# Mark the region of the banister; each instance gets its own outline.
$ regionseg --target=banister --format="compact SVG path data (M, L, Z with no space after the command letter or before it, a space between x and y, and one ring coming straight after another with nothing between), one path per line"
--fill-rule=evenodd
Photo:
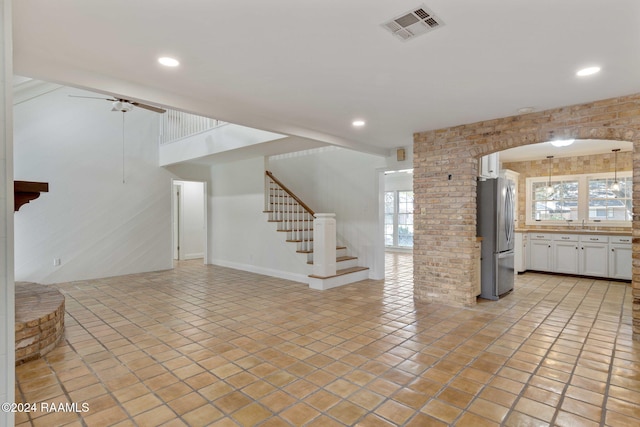
M290 190L281 182L269 171L265 171L267 176L272 180L300 205L303 209L311 215L315 217L315 212L311 209L302 201Z

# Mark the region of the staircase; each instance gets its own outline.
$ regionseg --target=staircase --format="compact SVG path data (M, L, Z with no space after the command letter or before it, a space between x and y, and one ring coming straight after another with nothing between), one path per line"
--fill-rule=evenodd
M268 222L277 223L277 231L285 234L286 241L296 245L296 252L301 255L302 262L306 261L310 271L313 267L313 227L316 214L301 200L283 184L270 172L266 170L265 179L265 208L264 212L268 214ZM358 266L358 257L348 256L348 250L346 246L336 245L336 271L334 275L325 276L309 274L309 286L314 289L324 290L367 279L369 268Z

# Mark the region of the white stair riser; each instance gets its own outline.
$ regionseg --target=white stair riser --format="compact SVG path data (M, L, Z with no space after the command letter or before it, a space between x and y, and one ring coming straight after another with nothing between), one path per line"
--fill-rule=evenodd
M338 276L336 276L326 279L309 278L309 287L313 289L320 290L324 290L346 285L352 283L368 279L369 270L364 270Z

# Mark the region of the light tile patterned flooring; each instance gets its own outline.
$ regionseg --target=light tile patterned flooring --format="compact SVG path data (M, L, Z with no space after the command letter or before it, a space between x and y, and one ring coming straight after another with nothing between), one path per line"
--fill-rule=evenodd
M517 278L515 292L498 302L483 301L471 309L413 302L411 255L387 254L387 280L363 282L327 291L314 291L300 284L220 267L203 266L200 261L181 262L175 270L58 285L67 297L66 341L44 358L17 367L17 402L65 402L90 405L88 412L17 413L16 424L42 426L82 425L199 426L475 426L640 426L640 342L631 341L631 288L627 283L528 273Z

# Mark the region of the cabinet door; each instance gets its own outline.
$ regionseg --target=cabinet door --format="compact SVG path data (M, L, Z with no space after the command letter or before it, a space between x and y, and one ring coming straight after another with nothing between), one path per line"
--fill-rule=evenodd
M528 247L529 257L529 267L531 270L544 271L551 271L550 258L551 260L551 241L547 240L531 240L530 238Z
M632 278L632 246L628 244L610 244L609 261L609 277L618 279L631 280Z
M488 155L481 157L480 162L480 176L484 178L494 178L498 177L499 161L499 153L493 153Z
M554 249L554 272L569 274L578 274L579 258L578 242L566 242L558 241L553 243Z
M601 277L609 277L608 272L608 263L609 259L608 252L608 245L604 243L596 243L580 242L581 249L580 250L580 269L579 274Z

